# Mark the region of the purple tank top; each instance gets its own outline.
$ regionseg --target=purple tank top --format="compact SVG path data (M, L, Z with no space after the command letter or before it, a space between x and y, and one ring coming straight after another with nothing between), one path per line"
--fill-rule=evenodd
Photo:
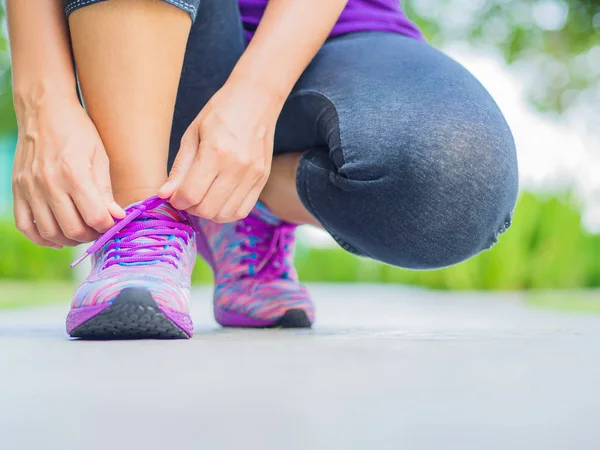
M421 40L424 38L416 25L409 20L401 9L399 0L349 0L348 4L331 33L331 37L358 31L382 31L393 32L405 35ZM251 39L265 10L268 0L238 0L247 38Z

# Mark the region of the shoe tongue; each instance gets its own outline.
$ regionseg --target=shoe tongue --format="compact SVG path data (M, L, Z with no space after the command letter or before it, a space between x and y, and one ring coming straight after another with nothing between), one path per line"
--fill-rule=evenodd
M173 207L168 202L164 202L153 208L144 211L153 215L152 217L157 216L164 216L165 218L179 222L183 222L187 219L181 212ZM162 234L160 235L140 236L130 241L139 244L154 244L158 242L162 242L168 239L167 235ZM151 253L155 252L155 249L151 248L146 249L142 248L137 250L139 254L140 258L146 253ZM144 200L146 201L137 202L130 205L124 209L128 210L149 200ZM131 265L142 264L147 264L150 262L141 260L139 263L127 263ZM142 218L136 220L150 220Z
M185 217L182 212L172 207L170 203L164 203L150 211L175 220L181 222L185 220Z
M147 212L154 213L165 217L170 218L176 221L181 222L185 221L185 217L183 213L171 206L171 203L165 202L152 209L148 209ZM129 205L125 208L126 210L144 202L140 201Z

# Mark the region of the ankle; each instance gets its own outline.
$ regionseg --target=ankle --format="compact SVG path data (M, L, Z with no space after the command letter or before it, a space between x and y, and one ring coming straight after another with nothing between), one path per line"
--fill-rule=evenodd
M298 194L296 186L296 175L300 159L302 155L299 153L290 153L276 156L273 161L271 173L269 178L258 200L263 203L275 216L281 220L299 225L306 224L316 225L320 227L320 225L304 206Z
M131 204L140 202L145 200L155 195L158 191L158 187L154 188L142 188L123 190L115 191L114 194L115 201L122 207L125 208Z

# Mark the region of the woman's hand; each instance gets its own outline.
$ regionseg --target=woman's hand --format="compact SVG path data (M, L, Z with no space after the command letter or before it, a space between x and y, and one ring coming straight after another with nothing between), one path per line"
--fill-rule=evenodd
M163 198L171 197L171 204L175 207L201 217L224 223L246 217L255 205L270 173L275 127L282 105L280 100L245 82L228 81L226 85L213 97L190 126L183 137L180 149L167 182L158 193Z
M75 97L69 100L64 98L54 99L48 94L25 106L16 101L19 133L13 173L14 216L17 228L36 244L57 248L91 241L114 224L113 216L121 219L125 213L115 202L112 195L109 171L109 161L95 126Z
M158 192L161 198L171 197L171 204L192 214L220 222L233 221L247 216L257 201L270 173L276 122L286 99L303 72L325 41L349 0L305 0L300 2L292 0L270 0L256 33L238 62L224 87L213 97L186 131L168 181Z

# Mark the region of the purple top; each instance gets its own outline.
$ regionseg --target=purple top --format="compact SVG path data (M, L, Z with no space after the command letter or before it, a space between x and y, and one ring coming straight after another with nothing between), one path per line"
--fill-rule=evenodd
M419 29L409 20L401 9L399 0L349 0L348 4L331 33L331 37L358 31L384 31L398 33L421 40L424 39ZM251 39L265 10L268 0L238 0L247 38Z

